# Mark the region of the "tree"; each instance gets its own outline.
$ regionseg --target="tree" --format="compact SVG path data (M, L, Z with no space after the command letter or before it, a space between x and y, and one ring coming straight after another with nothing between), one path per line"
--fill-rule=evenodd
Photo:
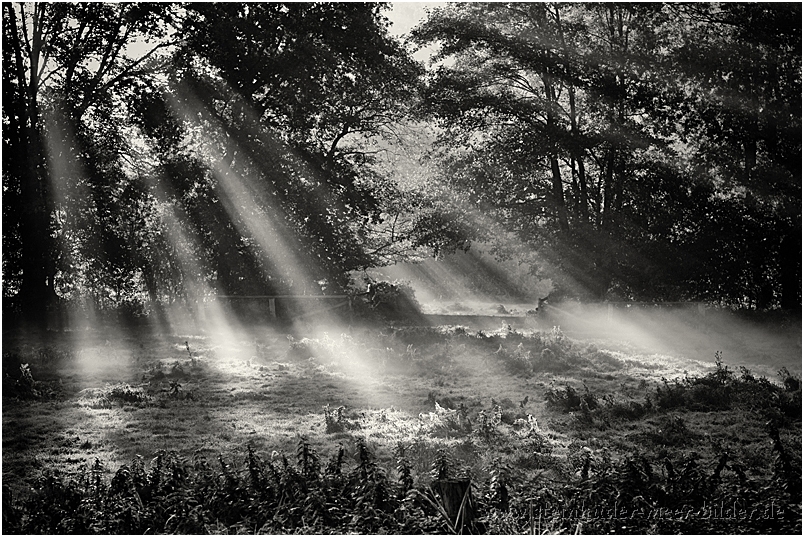
M711 261L710 278L719 282L730 272L727 266L736 264L747 267L742 291L761 309L777 302L786 309L797 310L801 304L801 10L800 4L723 4L677 6L678 13L689 21L689 39L678 49L676 60L686 85L686 90L693 105L683 124L683 137L694 148L691 163L700 173L717 177L721 198L726 198L740 214L722 232L742 247ZM706 248L711 241L703 239Z
M438 42L441 48L436 60L453 59L434 70L427 91L427 106L444 127L441 143L445 175L469 193L477 205L496 209L498 217L575 281L576 291L602 297L620 284L632 295L643 292L633 279L635 267L626 257L642 257L644 235L629 217L638 216L648 227L656 222L648 207L631 210L642 201L634 195L656 195L627 185L645 183L644 177L658 178L652 184L661 185L668 173L655 160L667 148L651 115L651 103L663 89L657 78L660 43L650 38L663 19L657 6L615 5L589 6L542 3L459 4L438 10L413 33L419 43Z
M150 74L154 68L147 62L171 43L166 40L155 43L143 54L132 57L126 47L164 37L171 6L163 4L97 4L3 3L3 95L4 193L8 196L4 205L4 246L12 248L9 257L4 256L5 299L13 292L27 319L41 323L44 309L56 300L56 278L61 268L57 241L61 226L61 215L73 211L64 205L67 198L56 193L56 184L64 191L65 185L80 183L86 178L58 174L80 172L82 167L69 164L80 161L86 165L102 168L109 164L90 160L105 151L92 134L106 127L115 93L130 81ZM60 141L59 154L53 146L48 140ZM96 177L111 180L102 169ZM116 206L108 204L107 209L114 212ZM19 201L12 208L9 200Z
M395 189L373 164L376 140L389 134L414 100L419 67L388 34L381 4L3 4L4 166L4 203L4 294L24 309L28 319L44 320L42 312L60 297L92 297L98 305L117 306L142 302L146 293L152 303L193 299L212 283L218 292L233 294L263 293L293 287L306 290L326 279L331 290L345 284L348 271L377 263L383 255L364 247L384 218Z
M755 307L800 303L800 30L795 6L716 4L682 6L663 4L476 3L451 5L435 11L412 33L418 44L439 44L425 94L426 110L444 127L436 156L448 181L468 194L474 206L491 213L542 258L542 266L559 286L578 296L681 300L702 298Z
M259 230L233 208L228 217L244 241L259 245L251 253L260 257L261 274L255 274L255 279L283 286L306 278L305 287L325 278L334 289L345 284L347 272L377 263L362 245L369 226L383 216L378 200L387 181L372 171L374 139L391 133L392 126L403 118L414 97L419 69L400 45L387 35L387 21L380 15L381 6L372 4L292 4L204 4L191 6L184 30L187 46L175 77L174 108L180 109L189 124L202 122L209 134L205 151L214 156L210 165L223 171L212 178L214 195L221 200L234 194L226 189L234 185L250 190L251 210L271 228ZM291 276L285 268L303 265L309 274ZM226 248L236 248L237 239Z

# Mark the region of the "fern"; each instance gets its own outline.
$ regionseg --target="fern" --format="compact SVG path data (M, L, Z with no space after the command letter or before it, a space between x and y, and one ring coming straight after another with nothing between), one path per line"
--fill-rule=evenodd
M400 495L402 497L406 496L409 491L413 488L414 480L412 474L412 466L406 455L406 449L403 443L398 442L393 451L396 462L396 469L399 476L399 482L401 486Z
M308 440L302 436L299 440L297 447L297 464L301 470L303 477L309 482L319 478L320 463L317 455L314 450L310 445Z
M432 463L431 476L434 480L442 480L450 478L452 474L454 464L448 450L444 448L439 448L436 453L436 456Z

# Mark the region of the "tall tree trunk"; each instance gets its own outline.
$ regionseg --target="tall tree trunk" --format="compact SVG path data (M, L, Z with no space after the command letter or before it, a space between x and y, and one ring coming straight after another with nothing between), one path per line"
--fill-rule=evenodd
M29 144L28 154L24 157L27 161L24 170L21 187L24 211L20 227L20 237L22 245L22 280L20 292L20 300L25 320L43 328L45 319L44 312L51 298L48 286L47 255L48 233L46 206L40 172L42 164L35 161L36 151L36 142L32 140Z
M583 154L579 153L576 158L578 166L578 174L581 198L580 199L580 206L582 221L587 225L589 221L589 199Z
M613 161L613 173L614 189L612 199L613 214L618 215L622 212L622 208L624 204L625 180L623 172L623 159L618 157L618 153L615 153Z
M578 183L579 189L578 216L582 224L585 225L589 223L589 200L584 161L584 151L580 141L580 135L578 121L578 115L576 105L576 95L574 85L569 84L568 88L568 94L570 110L570 121L571 137L573 141L573 161L577 163ZM566 54L568 50L562 22L560 5L554 5L554 14L558 33L562 47Z
M45 328L47 320L45 310L55 296L48 284L48 247L50 242L47 185L47 174L43 150L42 134L40 130L38 101L39 83L37 72L41 43L41 23L34 23L32 44L27 44L30 48L30 76L26 77L22 51L23 47L20 37L21 28L18 24L27 24L24 20L18 21L14 5L4 4L10 26L3 30L9 32L9 44L13 47L17 69L16 75L21 106L20 111L23 135L20 140L24 146L18 148L20 158L23 162L19 168L21 202L23 207L20 228L22 280L19 299L24 319L32 327ZM41 17L43 12L35 11Z
M170 322L163 303L161 299L155 273L152 266L146 262L141 267L142 272L151 307L157 318L158 328L166 329L170 327Z
M556 212L560 231L565 232L569 230L568 216L563 193L563 184L558 159L555 155L550 157L552 177L553 196L556 207Z
M615 153L615 149L609 148L606 153L604 174L602 187L603 193L603 205L600 210L602 214L601 223L602 228L606 229L610 229L614 221L614 209L613 205L614 201L615 185L614 183L616 178L614 173Z
M581 219L580 215L581 211L580 206L580 187L578 183L578 176L577 172L576 161L573 156L570 160L570 165L571 185L573 197L573 216L576 222Z
M555 148L550 156L550 160L552 180L552 191L556 214L560 231L565 232L569 230L568 216L563 193L563 185L557 151ZM547 129L548 135L552 134L556 128L555 112L551 109L555 104L557 100L555 88L552 78L548 73L542 76L545 89L545 93L550 107L547 113Z
M587 224L589 220L588 209L589 202L583 154L583 150L580 144L580 138L577 119L577 115L575 99L575 87L569 87L570 119L571 132L573 143L574 159L577 163L580 198L579 203L579 216L582 223Z
M748 104L749 108L749 115L746 126L745 138L743 142L744 158L744 181L746 186L750 188L755 174L757 163L758 140L760 136L759 121L758 115L760 107L759 96L754 86L754 80L760 77L754 70L754 74L750 76L748 80L750 100Z

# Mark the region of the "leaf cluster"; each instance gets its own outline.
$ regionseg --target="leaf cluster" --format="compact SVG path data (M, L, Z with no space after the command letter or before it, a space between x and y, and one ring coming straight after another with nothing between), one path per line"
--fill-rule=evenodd
M199 452L189 461L172 452L159 452L149 464L139 458L117 470L109 483L103 479L104 467L98 462L67 483L52 473L42 477L27 498L15 498L4 488L4 531L11 533L66 533L105 534L159 532L204 534L225 531L271 533L285 533L297 531L322 533L354 531L375 533L381 530L404 533L429 527L425 519L417 521L403 507L413 510L405 495L395 493L398 485L390 480L362 439L355 441L355 466L347 468L344 447L340 446L330 462L324 466L307 440L302 438L299 442L295 463L291 463L283 453L266 461L249 447L244 462L234 465L220 456L212 464Z
M151 532L192 533L242 532L271 533L308 532L411 533L458 529L447 513L445 493L460 473L448 449L437 450L431 462L432 475L427 482L416 483L411 474L410 448L399 445L395 452L398 481L392 481L387 470L377 463L365 442L359 438L349 452L341 443L326 465L303 437L299 442L295 462L276 452L268 461L249 448L241 464L230 464L220 455L214 465L198 452L190 461L169 452L159 452L149 464L139 458L117 470L109 482L104 478L105 468L97 461L69 481L47 471L27 495L16 496L5 486L3 490L3 523L6 533L65 533L106 534ZM669 456L635 452L614 455L606 450L593 450L577 440L568 446L565 475L558 479L530 475L499 458L489 461L485 479L472 481L468 493L474 518L464 522L478 531L520 533L527 531L579 531L594 534L614 531L680 533L703 530L714 533L736 529L769 533L795 533L800 527L800 489L795 489L796 458L790 449L771 428L773 460L767 475L748 473L745 463L725 450L709 460L693 452Z

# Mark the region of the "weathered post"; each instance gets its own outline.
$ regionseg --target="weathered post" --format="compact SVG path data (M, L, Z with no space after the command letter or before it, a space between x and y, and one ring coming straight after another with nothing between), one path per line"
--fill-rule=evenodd
M442 479L434 481L434 487L441 500L442 506L446 514L454 525L455 529L458 533L470 533L474 525L474 521L476 514L476 508L471 493L471 481L467 478L462 479Z

